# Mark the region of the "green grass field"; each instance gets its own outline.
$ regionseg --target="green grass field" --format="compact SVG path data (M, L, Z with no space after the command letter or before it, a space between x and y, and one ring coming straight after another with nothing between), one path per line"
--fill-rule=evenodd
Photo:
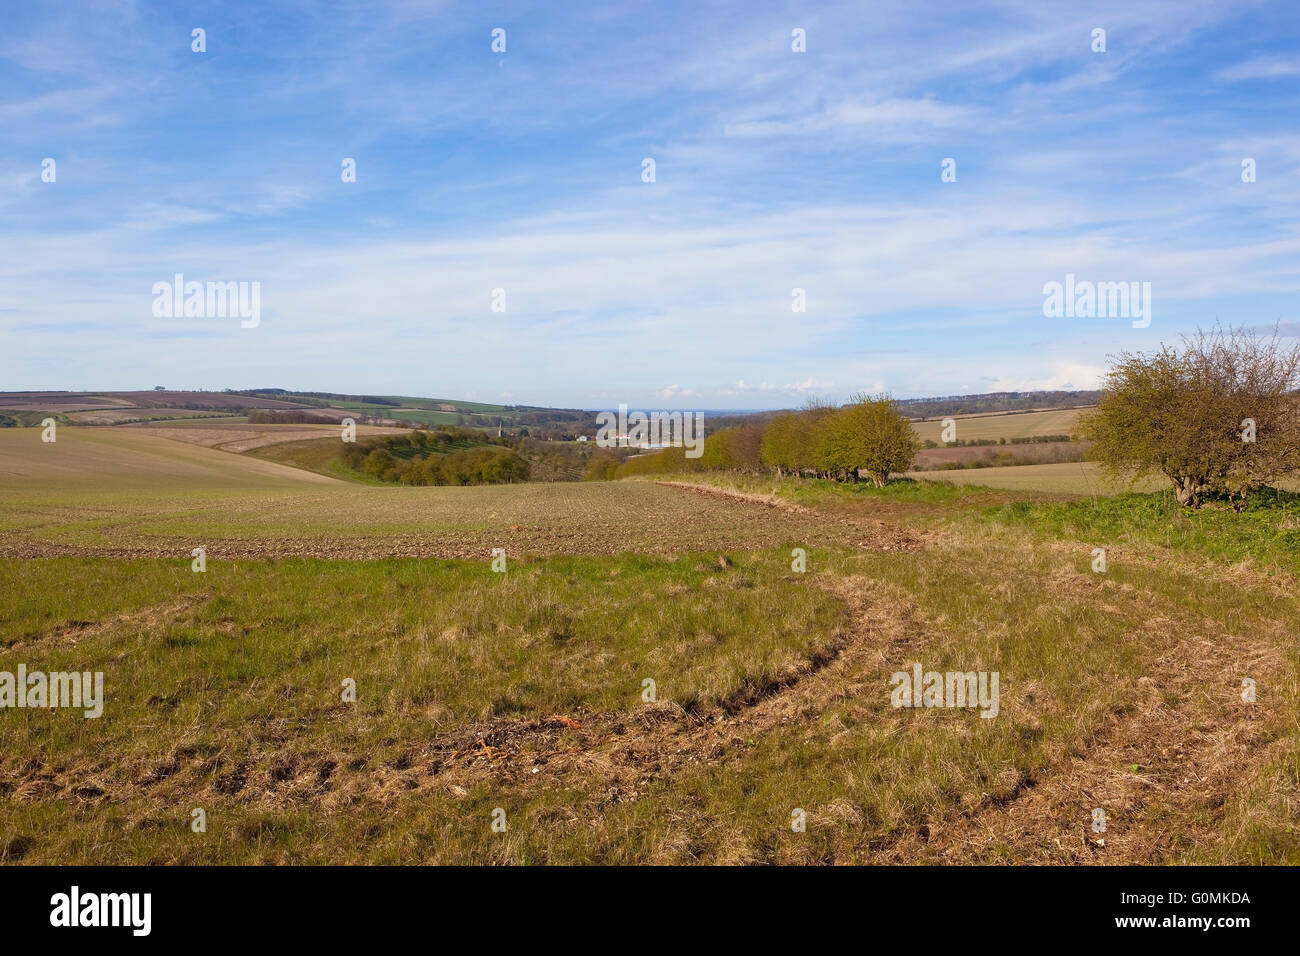
M1120 481L1109 478L1093 462L1078 462L920 472L909 473L909 477L922 481L1048 494L1111 496L1133 491L1144 492L1162 491L1169 487L1168 481L1156 476L1142 478L1134 482ZM1279 487L1292 491L1300 491L1300 480L1292 478L1279 482Z
M64 429L50 446L32 429L0 430L0 671L102 671L106 688L102 718L62 709L0 709L0 860L11 863L828 863L1299 863L1300 623L1300 498L1262 495L1245 515L1218 508L1184 516L1160 494L1086 497L1064 491L908 480L884 487L736 476L467 488L395 488L342 482L283 464L118 429ZM889 677L916 664L928 669L999 673L999 716L982 720L978 710L892 708ZM1089 828L1095 807L1109 815L1104 843ZM207 547L206 570L191 570L194 546ZM492 570L492 547L506 548L505 571ZM1256 681L1258 700L1242 701L1242 679ZM190 829L194 809L205 811L206 833ZM806 812L806 833L790 828L795 810ZM1106 571L1093 570L1095 548L1106 549Z
M911 477L921 480L1013 490L1080 495L1109 495L1131 490L1129 485L1108 480L1092 462L1073 462L910 473ZM1132 490L1155 491L1163 487L1162 480L1155 478L1145 478L1132 485Z

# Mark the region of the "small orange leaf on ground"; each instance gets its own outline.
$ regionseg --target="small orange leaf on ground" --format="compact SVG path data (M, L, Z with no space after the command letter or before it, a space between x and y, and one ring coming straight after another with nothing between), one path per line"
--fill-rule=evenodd
M546 721L551 722L555 722L570 728L581 728L582 724L577 720L564 715L555 714L547 717Z

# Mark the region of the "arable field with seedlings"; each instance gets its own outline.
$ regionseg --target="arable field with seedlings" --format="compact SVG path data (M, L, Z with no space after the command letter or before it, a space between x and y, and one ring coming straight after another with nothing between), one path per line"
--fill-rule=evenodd
M1054 409L1041 411L1008 413L993 415L950 416L955 425L956 438L963 441L1027 439L1035 436L1068 435L1072 433L1085 409ZM942 443L945 417L939 416L912 423L919 439Z
M918 472L909 473L913 478L963 485L970 485L1026 491L1036 491L1094 495L1112 494L1129 489L1130 485L1107 482L1104 476L1091 461L1014 466ZM1163 487L1160 480L1148 477L1140 479L1131 486L1134 490L1155 491Z
M132 430L137 433L241 453L292 443L324 439L336 448L340 440L341 427L334 424L253 424L243 421L190 422L175 422L133 426ZM364 425L355 425L356 438L404 434L405 429Z
M200 545L213 558L290 556L355 558L408 557L476 558L503 546L511 556L562 554L674 553L686 550L755 548L810 538L853 541L884 533L905 546L908 539L870 523L839 522L786 507L767 507L644 483L578 483L426 488L349 483L261 459L119 430L62 429L55 443L41 443L39 428L0 431L0 451L6 464L0 471L0 527L5 530L0 556L32 557L99 556L185 558Z
M704 473L601 482L460 487L398 487L344 482L288 465L127 429L60 429L51 444L30 428L0 430L0 673L103 673L102 714L40 706L0 709L0 861L30 863L920 863L1300 863L1300 603L1300 496L1259 492L1243 512L1212 505L1183 514L1168 494L1059 486L1049 477L1017 488L901 479L886 485ZM917 670L940 675L939 698L899 707L901 681ZM947 697L949 672L974 680L960 702ZM943 477L984 479L990 469Z

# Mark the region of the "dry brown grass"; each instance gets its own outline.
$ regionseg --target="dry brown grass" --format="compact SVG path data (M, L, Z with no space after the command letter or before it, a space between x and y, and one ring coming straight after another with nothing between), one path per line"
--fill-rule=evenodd
M810 487L799 501L768 481L712 479L709 487L651 481L471 488L374 488L238 471L211 488L203 468L143 489L122 461L102 488L93 474L47 491L0 475L0 527L22 560L2 561L7 656L33 663L101 663L115 675L116 708L102 723L0 713L0 829L0 851L33 862L111 862L1218 863L1300 862L1298 579L1261 561L1226 562L1137 539L1108 544L1108 572L1091 573L1091 545L1028 526L979 520L969 509L1020 495L904 485L883 495ZM915 663L935 669L1000 671L1001 714L891 708L888 675ZM164 443L188 462L260 463L196 446ZM360 675L362 705L346 707L336 697L340 674ZM188 807L207 806L213 826L201 840L187 831ZM511 557L507 577L488 571L489 549L503 546ZM644 675L660 680L660 700L641 704L636 691ZM208 574L188 572L190 546L208 546ZM330 554L365 560L407 554L475 561L320 560ZM809 548L808 574L790 571L790 546ZM490 832L492 808L508 809L509 834ZM792 808L807 810L808 832L790 831ZM1258 702L1240 700L1242 677L1258 682ZM1107 832L1091 832L1092 809L1107 811ZM128 448L158 454L156 438Z

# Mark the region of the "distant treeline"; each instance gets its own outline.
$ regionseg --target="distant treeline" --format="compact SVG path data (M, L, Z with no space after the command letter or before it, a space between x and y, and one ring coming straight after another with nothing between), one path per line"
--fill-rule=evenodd
M356 395L349 395L337 393L292 391L281 388L261 388L263 389L226 390L227 394L234 394L255 397L269 395L274 395L320 399L331 401L345 401L396 407L402 403L389 398L378 396Z
M623 462L610 450L594 454L588 465L585 480L610 480L635 475L673 473L713 470L731 470L756 471L762 468L759 452L764 429L762 425L745 425L712 433L703 444L701 457L688 459L685 447L671 447L652 453L632 456Z
M1072 436L1065 434L1039 435L992 439L976 439L956 440L945 443L939 443L928 439L923 442L923 447L927 448L950 447L978 447L1002 445L1037 444L1045 444L1067 442L1073 441Z
M250 424L339 424L338 417L322 415L305 410L277 410L253 409L248 412L248 420Z
M521 411L513 418L518 424L527 425L539 425L551 423L579 423L594 432L596 425L596 419L595 414L576 410L545 409L537 411ZM514 407L508 410L515 411Z
M530 469L528 461L506 445L505 439L488 439L480 432L451 427L444 427L432 431L416 430L407 435L385 436L344 444L342 459L349 467L383 481L408 485L470 485L507 483L528 481Z
M893 475L910 469L920 442L897 404L886 396L871 398L860 394L841 408L812 402L804 410L777 413L764 422L723 429L708 435L699 458L687 458L683 447L671 447L655 453L635 457L620 465L600 457L593 458L586 477L599 480L646 474L717 470L758 471L770 469L782 474L806 475L855 482L864 474L881 486Z
M1095 405L1102 395L1099 390L1067 391L1004 392L972 395L900 400L898 404L904 414L913 419L923 419L963 414L1007 412Z

